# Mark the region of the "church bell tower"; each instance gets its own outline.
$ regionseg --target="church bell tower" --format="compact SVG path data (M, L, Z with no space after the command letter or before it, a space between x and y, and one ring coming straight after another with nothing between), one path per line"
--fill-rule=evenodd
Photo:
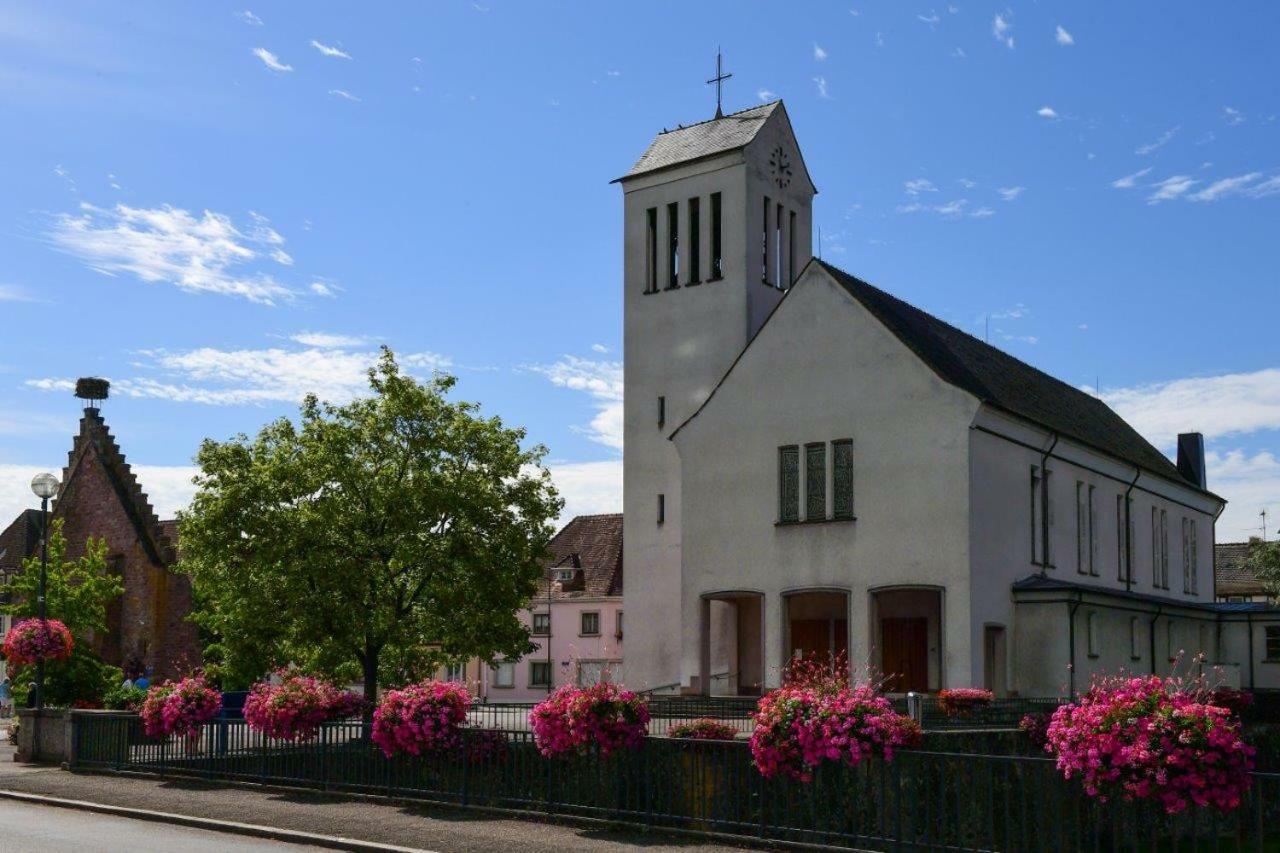
M682 643L682 635L695 636L699 626L682 624L680 460L668 436L699 408L811 258L813 187L782 101L777 101L723 116L718 103L715 119L661 132L620 182L624 196L624 607L628 619L625 682L632 689L706 690L697 682L698 662L682 660L682 648L697 648L697 642ZM725 77L717 68L716 87Z

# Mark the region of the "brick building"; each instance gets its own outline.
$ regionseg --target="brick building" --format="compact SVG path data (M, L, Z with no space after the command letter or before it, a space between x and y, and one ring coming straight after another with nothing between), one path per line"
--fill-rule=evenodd
M104 635L92 638L93 649L107 662L123 668L149 670L155 678L175 677L202 663L196 627L186 619L193 601L189 577L174 572L177 538L176 522L159 520L98 409L86 408L62 474L60 490L51 507L51 519L62 519L70 558L81 556L87 537L104 538L108 545L108 568L122 579L125 593L108 607L108 629ZM22 559L39 552L40 512L28 509L0 533L0 571L8 573L20 568Z

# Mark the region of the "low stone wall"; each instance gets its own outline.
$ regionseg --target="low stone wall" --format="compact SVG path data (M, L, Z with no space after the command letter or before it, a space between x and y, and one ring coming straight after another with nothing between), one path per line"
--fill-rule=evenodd
M45 763L69 763L72 757L73 745L70 711L66 709L47 709L40 711L28 707L17 710L19 723L17 748L15 759L20 762Z

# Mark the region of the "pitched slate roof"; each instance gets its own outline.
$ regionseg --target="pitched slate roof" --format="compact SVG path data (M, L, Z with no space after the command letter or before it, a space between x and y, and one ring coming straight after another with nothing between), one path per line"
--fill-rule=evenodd
M563 584L556 580L551 583L553 600L621 596L623 592L623 565L622 560L623 514L580 515L571 520L549 543L550 557L546 562L546 579L552 578L554 570L566 568L581 570L574 582ZM534 597L546 597L545 579L544 586Z
M829 264L814 260L945 381L969 392L986 403L1047 428L1155 474L1202 491L1179 473L1176 466L1100 399L1055 378L897 298Z
M1269 591L1246 562L1252 543L1248 542L1215 543L1215 594L1220 595L1268 595Z
M751 142L781 101L775 101L717 118L663 132L656 137L629 172L617 181L625 180L639 175L742 148Z
M33 509L27 509L22 511L12 523L0 533L0 580L21 569L22 561L35 553L39 545L40 521L40 511Z

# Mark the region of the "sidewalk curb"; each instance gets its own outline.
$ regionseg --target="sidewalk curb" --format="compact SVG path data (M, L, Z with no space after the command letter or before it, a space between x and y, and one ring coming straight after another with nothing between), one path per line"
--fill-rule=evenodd
M83 801L0 789L0 799L97 813L139 820L171 824L208 831L246 836L297 844L363 853L434 853L422 848L413 848L252 824Z

